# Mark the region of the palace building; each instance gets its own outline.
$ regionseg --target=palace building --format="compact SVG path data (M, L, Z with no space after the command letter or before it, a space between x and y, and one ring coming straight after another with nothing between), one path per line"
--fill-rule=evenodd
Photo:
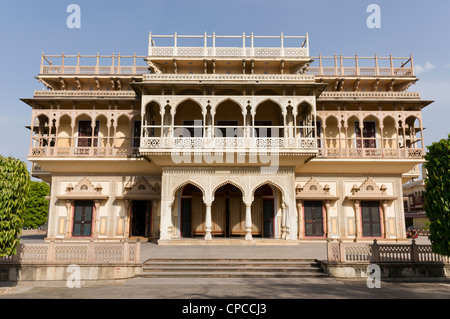
M413 57L310 56L308 36L260 36L243 34L238 36L200 35L155 35L150 33L147 56L99 55L43 55L38 80L45 88L22 100L31 107L30 147L28 160L32 162L32 175L51 184L47 240L75 241L79 240L110 241L138 238L173 244L184 242L215 243L296 243L307 240L388 241L406 240L402 184L419 176L418 165L422 163L424 152L422 109L433 101L421 100L419 93L407 91L418 79L414 76Z

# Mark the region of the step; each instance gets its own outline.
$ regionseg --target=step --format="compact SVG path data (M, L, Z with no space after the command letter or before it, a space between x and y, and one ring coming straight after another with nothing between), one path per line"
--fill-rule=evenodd
M260 267L144 267L143 270L145 272L177 272L181 271L196 272L206 272L235 271L246 272L255 271L260 272L264 271L271 272L319 272L322 270L319 268L314 268L282 267L268 267L264 268Z
M204 262L200 261L194 262L148 262L144 263L144 268L149 266L154 267L216 267L225 267L229 266L238 267L320 267L320 265L316 263L306 262L249 262L235 262L217 261L219 262L207 261Z
M160 262L219 262L221 261L226 262L286 262L291 262L316 263L315 259L307 259L285 258L150 258L143 263Z
M323 271L319 264L313 259L279 258L152 258L145 261L142 272L138 277L155 278L159 277L162 278L229 278L278 278L323 277L327 276Z
M173 273L161 272L143 273L138 275L139 277L152 278L294 278L317 277L325 277L329 276L320 272L290 272L286 273L280 272L269 272L265 271L265 272L219 272L210 273L196 272L181 272Z

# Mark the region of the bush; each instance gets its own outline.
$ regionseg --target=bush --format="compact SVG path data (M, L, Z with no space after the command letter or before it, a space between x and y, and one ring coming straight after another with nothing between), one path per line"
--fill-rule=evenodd
M429 228L430 232L429 238L432 244L432 248L433 252L450 257L450 133L448 138L434 143L428 147L428 151L425 156L426 162L424 165L427 170L427 177L425 181L426 190L424 194L425 203L424 204L424 209L430 222Z
M10 157L6 158L0 156L0 257L15 255L20 238L21 230L24 224L23 217L25 209L25 205L30 185L30 177L25 163Z

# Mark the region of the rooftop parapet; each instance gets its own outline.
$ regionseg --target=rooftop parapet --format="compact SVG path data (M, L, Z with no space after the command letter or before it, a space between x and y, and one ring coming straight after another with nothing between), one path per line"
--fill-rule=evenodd
M187 58L254 58L305 58L309 57L309 52L308 33L304 36L286 36L282 33L278 36L255 36L252 32L250 36L244 33L240 36L226 36L213 34L209 36L205 31L205 35L178 35L176 32L172 35L153 35L150 31L149 38L148 54L149 58L178 58L182 57ZM279 46L256 46L257 42L267 42L268 39L279 39ZM179 46L181 41L191 43L203 38L203 45L191 46ZM224 43L232 42L237 39L242 39L242 46L223 46ZM159 46L156 40L165 39L171 39L172 45L167 45ZM298 45L297 47L286 46L288 40L290 43L293 38Z
M328 77L329 76L333 77L337 76L350 77L371 77L378 76L401 77L414 77L414 73L413 58L411 54L409 57L394 57L391 55L387 57L382 57L375 55L372 57L360 57L357 55L349 57L339 56L336 55L329 57L320 55L317 57L311 57L313 61L306 71L306 74Z

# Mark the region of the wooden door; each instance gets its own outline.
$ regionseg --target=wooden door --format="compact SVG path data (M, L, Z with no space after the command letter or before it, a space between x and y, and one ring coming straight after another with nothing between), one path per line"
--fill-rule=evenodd
M72 236L77 237L87 237L91 236L92 228L93 213L93 209L94 203L91 201L75 201L74 210L73 223Z
M361 218L363 237L381 237L381 223L379 202L375 201L362 201L361 204Z
M304 209L305 231L305 236L309 236L316 237L324 235L323 212L323 203L320 201L304 201Z
M263 237L268 238L274 237L274 200L272 199L263 199Z

